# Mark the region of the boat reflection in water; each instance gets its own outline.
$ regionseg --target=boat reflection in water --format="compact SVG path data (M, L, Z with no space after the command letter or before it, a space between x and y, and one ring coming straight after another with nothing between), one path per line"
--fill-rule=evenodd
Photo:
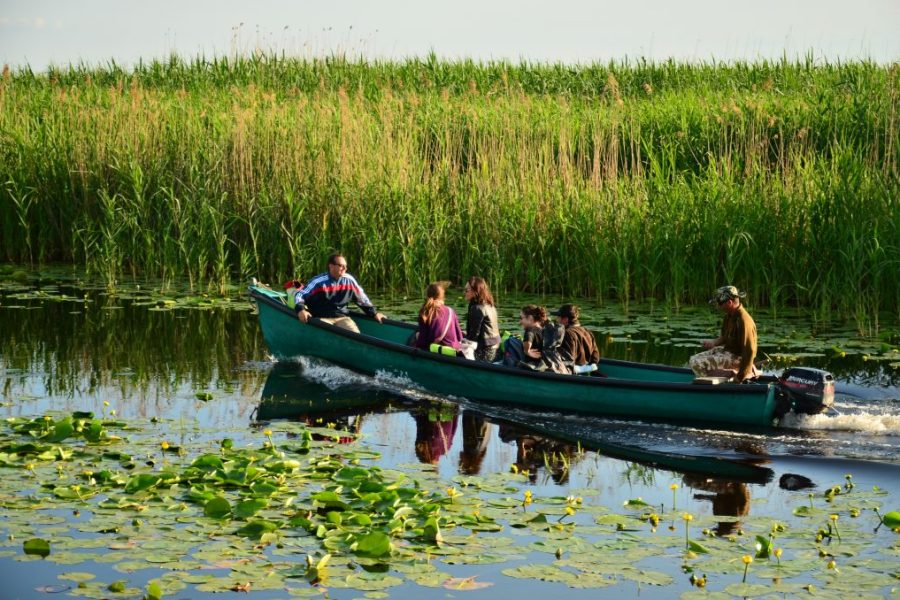
M302 375L302 368L298 363L277 363L267 377L262 393L261 400L255 412L255 418L259 421L284 420L296 421L315 426L328 426L332 429L345 430L354 435L360 433L366 416L375 413L384 413L404 404L413 405L395 395L363 386L344 386L333 390L325 385L313 382ZM349 443L354 437L340 438L341 443Z
M494 408L466 402L462 404L418 399L374 386L367 380L340 385L334 389L306 378L302 365L295 363L277 363L267 378L255 419L262 421L285 419L360 433L369 422L366 434L370 442L397 450L392 462L406 463L413 457L423 464L450 466L464 476L510 470L508 445L515 445L514 469L525 475L532 484L568 485L573 468L591 452L646 469L666 471L680 477L684 487L694 489L694 500L711 503L714 516L745 517L750 509L750 484L766 484L773 480L773 470L760 464L767 461L763 448L742 451L753 457L746 460L734 460L705 455L693 455L654 451L606 441L602 431L574 431L565 419L530 418L526 411L518 411L509 419ZM722 535L732 535L741 525L734 519L722 520L716 532ZM413 441L412 448L396 448L399 440ZM385 454L383 466L393 466ZM457 429L461 429L461 440L457 439ZM453 456L454 442L459 452Z

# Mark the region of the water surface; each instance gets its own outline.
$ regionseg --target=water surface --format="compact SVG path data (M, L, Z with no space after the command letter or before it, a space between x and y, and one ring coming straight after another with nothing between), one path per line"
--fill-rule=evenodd
M769 367L776 372L788 364L806 364L831 370L838 379L836 413L789 419L781 429L730 431L497 407L435 396L392 376L367 377L315 359L275 362L267 353L252 306L238 290L230 301L159 290L151 283L128 285L113 293L67 276L46 275L0 285L0 416L25 416L86 411L132 419L162 418L173 424L166 434L175 442L215 437L219 431L244 431L249 438L274 422L301 422L361 433L366 444L380 452L379 466L429 465L449 484L513 470L527 474L528 489L541 496L582 495L603 506L618 507L637 496L664 509L675 501L679 509L711 517L716 535L731 536L752 518L787 519L798 489L820 491L844 482L847 473L862 490L877 486L887 491L895 508L900 497L900 375L897 338L885 333L861 338L853 323L820 323L798 314L754 312L761 334L761 349L773 357ZM582 301L583 322L597 333L604 356L679 365L699 348L699 340L714 335L719 317L705 308L672 311L657 307L604 305ZM494 585L473 594L487 597L536 589L561 590L563 584L523 582L501 575L501 565L478 565L478 577ZM62 567L28 563L18 594L26 598L34 587L54 581ZM507 329L513 329L519 306L536 300L554 307L561 298L504 297L501 316ZM417 303L386 294L373 294L391 316L412 317ZM8 574L21 566L0 556L0 572ZM422 591L404 586L393 593L412 598ZM587 590L566 590L587 597ZM449 299L461 309L461 298ZM461 576L473 573L457 566ZM654 593L671 594L670 587Z

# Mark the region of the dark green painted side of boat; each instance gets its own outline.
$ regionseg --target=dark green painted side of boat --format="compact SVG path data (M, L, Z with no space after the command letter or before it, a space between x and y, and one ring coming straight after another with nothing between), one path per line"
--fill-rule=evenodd
M639 363L609 359L600 359L599 370L602 375L612 378L645 381L691 383L695 377L691 369Z
M320 358L371 375L381 372L406 379L428 391L480 401L566 412L577 412L608 416L745 426L772 426L775 403L775 388L770 384L704 386L681 382L575 376L533 372L435 354L406 346L404 342L414 328L392 320L383 325L360 315L352 315L362 333L355 334L315 320L303 325L284 303L280 294L264 288L251 287L251 295L257 302L263 335L272 353L279 358L310 356Z

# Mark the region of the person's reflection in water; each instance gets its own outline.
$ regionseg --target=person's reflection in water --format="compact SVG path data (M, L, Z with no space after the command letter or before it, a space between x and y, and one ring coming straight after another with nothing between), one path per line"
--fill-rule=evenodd
M418 459L423 463L436 465L440 459L450 449L457 426L458 410L457 405L433 405L426 410L418 411L413 415L416 425L415 453Z
M500 423L499 428L499 436L502 441L507 442L515 441L517 448L516 467L521 472L527 472L530 483L536 483L539 468L544 467L554 482L563 485L567 483L570 475L569 467L575 454L575 449L573 445L541 436L527 434L522 430L510 424Z
M465 410L461 418L462 422L463 447L459 457L459 470L462 475L475 475L479 474L482 462L485 456L489 438L490 426L481 415L470 410Z
M750 492L746 483L708 479L701 476L686 475L682 478L684 484L696 490L700 490L711 493L701 494L694 494L694 500L710 500L712 504L713 515L739 517L748 515L750 507ZM720 521L715 530L716 535L722 537L733 535L740 527L740 521Z

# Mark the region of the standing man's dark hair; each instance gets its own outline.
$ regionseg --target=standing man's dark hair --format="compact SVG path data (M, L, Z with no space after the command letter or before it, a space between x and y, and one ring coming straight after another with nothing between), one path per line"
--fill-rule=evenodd
M337 264L338 260L343 258L346 260L344 256L341 252L333 252L328 258L328 264Z

